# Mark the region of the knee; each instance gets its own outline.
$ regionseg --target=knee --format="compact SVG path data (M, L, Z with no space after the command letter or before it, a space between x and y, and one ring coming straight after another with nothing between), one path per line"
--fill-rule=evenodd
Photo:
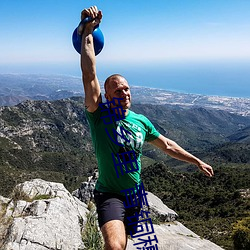
M125 250L126 246L126 242L125 242L122 240L116 239L112 241L105 242L105 250Z

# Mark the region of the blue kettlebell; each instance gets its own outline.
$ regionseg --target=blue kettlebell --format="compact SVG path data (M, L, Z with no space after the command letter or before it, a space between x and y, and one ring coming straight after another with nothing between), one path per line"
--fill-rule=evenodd
M94 29L92 35L93 35L93 39L94 45L95 55L98 55L101 51L103 49L104 43L104 37L102 32L99 27L99 25L96 25ZM86 17L86 18L82 20L79 24L79 25L74 31L72 37L72 42L75 49L79 54L81 54L81 50L82 36L78 34L78 28L81 24L85 25L88 21L89 22L93 20L91 17Z

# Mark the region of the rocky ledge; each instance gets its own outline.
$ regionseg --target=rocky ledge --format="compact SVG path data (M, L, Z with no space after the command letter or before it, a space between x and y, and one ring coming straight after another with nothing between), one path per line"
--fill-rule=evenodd
M7 250L73 250L88 249L84 244L82 236L89 211L87 204L79 200L76 195L80 190L75 191L73 196L62 184L58 183L49 182L39 179L35 179L17 185L14 189L11 198L7 198L0 196L0 250ZM164 223L153 226L158 239L158 249L185 250L192 250L196 249L205 250L220 250L222 248L211 242L201 238L177 221L177 214L162 203L163 202L149 191L147 199L150 206L150 211ZM132 240L129 240L127 250L137 249ZM86 183L81 186L87 187Z

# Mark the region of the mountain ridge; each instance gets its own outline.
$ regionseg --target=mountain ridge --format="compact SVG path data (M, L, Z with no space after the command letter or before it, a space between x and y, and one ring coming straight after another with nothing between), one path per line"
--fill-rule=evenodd
M26 101L15 106L9 107L0 107L0 165L5 166L5 175L8 169L13 168L18 169L18 172L41 171L48 177L49 170L54 173L60 173L59 182L65 182L68 189L74 188L74 183L79 182L79 175L83 178L97 166L91 141L89 128L84 111L84 100L81 96L72 98L53 101ZM250 117L246 117L230 113L225 111L211 110L200 108L189 109L172 107L158 106L150 104L135 104L132 109L147 116L153 123L160 133L172 139L192 153L199 155L203 154L215 146L219 147L224 144L230 143L230 136L250 126ZM159 150L154 148L150 145L146 144L143 150L144 154L144 159L147 165L155 161L162 161L167 162L172 166L177 165L166 155L162 154Z

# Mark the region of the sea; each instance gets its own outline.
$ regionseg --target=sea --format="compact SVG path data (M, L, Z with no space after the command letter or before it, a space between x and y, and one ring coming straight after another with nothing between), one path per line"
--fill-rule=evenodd
M177 92L216 96L240 97L245 98L250 98L250 63L217 63L195 64L197 63L184 64L178 63L180 64L139 65L135 65L131 67L131 65L121 67L112 73L120 73L125 76L130 84L133 85L150 87L164 89Z
M200 62L146 62L107 62L98 62L97 58L97 72L99 80L103 82L110 75L116 73L122 74L128 81L130 85L156 88L183 93L199 94L203 95L235 97L250 98L250 60L246 61ZM79 65L79 60L71 64L41 65L23 65L15 68L11 67L8 68L0 67L0 73L21 73L44 74L55 74L68 75L81 78L81 73Z

